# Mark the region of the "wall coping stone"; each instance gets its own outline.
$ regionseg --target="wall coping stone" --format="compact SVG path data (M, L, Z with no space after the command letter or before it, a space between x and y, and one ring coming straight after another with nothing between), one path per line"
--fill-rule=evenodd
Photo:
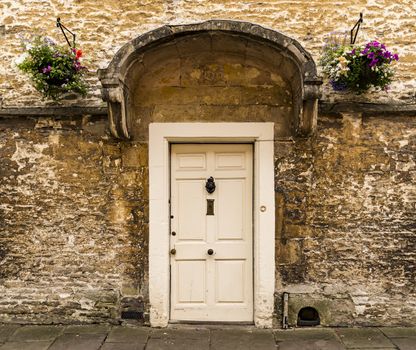
M379 103L365 102L355 102L351 101L339 102L335 102L319 101L319 114L330 114L353 113L361 113L365 115L416 115L416 104Z
M54 116L65 117L81 117L86 115L97 116L107 116L107 107L94 106L90 107L80 106L52 106L48 107L6 107L0 108L0 118L21 117L50 117Z
M319 114L361 113L369 115L416 115L416 104L394 104L363 102L354 102L350 101L342 102L337 102L319 101ZM89 107L81 106L50 106L48 107L6 107L0 108L0 118L27 117L51 117L55 116L64 117L81 117L86 115L108 117L108 107L98 106L93 106Z

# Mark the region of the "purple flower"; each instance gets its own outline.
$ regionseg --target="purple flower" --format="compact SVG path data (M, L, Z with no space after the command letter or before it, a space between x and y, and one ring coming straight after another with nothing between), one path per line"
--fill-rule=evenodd
M361 54L366 55L368 53L369 49L367 46L362 52L361 50Z
M335 91L343 91L347 90L348 87L346 83L341 81L331 80L330 79L330 83L332 87Z
M356 49L354 49L348 54L353 55L355 55L356 51Z
M56 44L51 38L47 37L44 38L44 43L48 45L55 46Z
M385 57L383 58L390 59L392 55L391 56L391 52L387 51L385 52L384 52L383 56Z
M42 69L42 73L45 74L49 74L51 72L52 68L49 64L48 66Z
M368 58L373 59L375 57L375 53L374 52L370 52L367 56Z
M378 62L378 59L376 58L372 60L369 64L370 68L371 67L375 66Z
M81 70L83 68L78 60L75 60L74 65L74 67L77 72Z
M394 54L393 57L394 60L398 61L399 59L399 58L398 54Z

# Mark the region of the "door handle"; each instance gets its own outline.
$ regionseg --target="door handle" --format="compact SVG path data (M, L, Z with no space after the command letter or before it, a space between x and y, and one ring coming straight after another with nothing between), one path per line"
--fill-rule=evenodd
M207 253L209 254L207 255L213 255L214 252L213 249L208 249Z

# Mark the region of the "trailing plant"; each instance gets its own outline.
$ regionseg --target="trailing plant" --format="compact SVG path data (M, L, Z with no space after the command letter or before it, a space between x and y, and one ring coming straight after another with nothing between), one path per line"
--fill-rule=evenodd
M336 40L332 36L332 40L325 45L322 56L319 62L333 89L337 91L350 91L360 94L366 91L371 87L387 90L391 82L394 75L394 70L391 65L394 62L399 60L398 54L388 51L385 45L376 41L370 41L365 46L347 45Z
M17 60L17 67L31 78L34 87L47 98L57 99L63 94L67 92L74 92L85 96L87 90L87 86L84 79L84 75L87 70L80 62L82 54L82 50L70 48L58 45L49 38L36 37L33 41L25 45L26 52Z

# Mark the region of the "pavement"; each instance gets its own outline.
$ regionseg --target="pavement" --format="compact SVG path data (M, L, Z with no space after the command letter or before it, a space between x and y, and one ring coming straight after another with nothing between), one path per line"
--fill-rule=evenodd
M147 327L98 325L40 326L0 325L0 350L163 350L167 349L184 350L292 350L337 350L341 349L390 350L394 349L407 350L416 350L416 327L404 328L308 328L284 330L264 330L251 327L233 326L199 326L174 326L164 329L154 329Z

